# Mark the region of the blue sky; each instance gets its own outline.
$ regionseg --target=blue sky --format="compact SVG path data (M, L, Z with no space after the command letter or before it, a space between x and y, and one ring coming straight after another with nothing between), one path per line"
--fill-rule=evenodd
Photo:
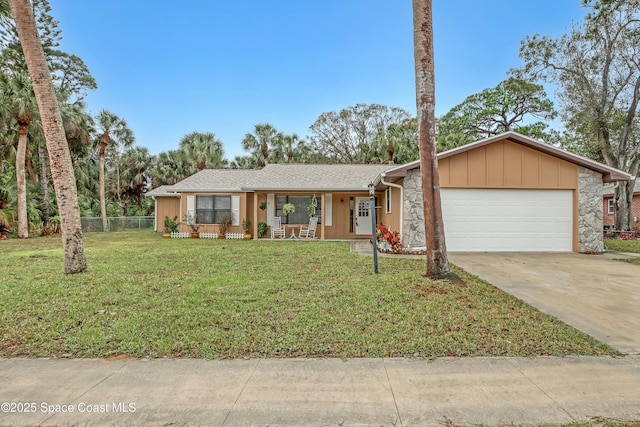
M181 137L193 131L212 132L223 142L227 159L243 153L240 142L255 124L268 122L284 133L296 133L304 139L309 133L308 129L322 112L335 111L360 103L374 103L403 108L416 115L411 0L325 0L321 1L287 0L195 0L180 2L164 0L50 0L54 17L59 20L63 38L61 49L82 57L100 87L86 97L91 113L107 109L126 119L136 136L137 144L148 148L152 154L177 148ZM495 86L506 77L509 69L520 65L518 54L520 39L536 33L555 36L568 31L572 21L580 21L585 13L578 0L435 0L433 13L436 77L436 115L442 115L470 95Z

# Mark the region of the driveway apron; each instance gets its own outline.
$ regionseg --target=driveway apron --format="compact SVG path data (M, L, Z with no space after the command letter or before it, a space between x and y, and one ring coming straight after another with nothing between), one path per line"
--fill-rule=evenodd
M573 253L450 253L449 258L452 263L488 282L542 311L555 317L626 354L640 354L640 266L616 260L616 254L588 255Z

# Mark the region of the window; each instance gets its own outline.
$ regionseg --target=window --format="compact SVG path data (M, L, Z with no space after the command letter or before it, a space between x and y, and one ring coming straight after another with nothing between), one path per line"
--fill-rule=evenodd
M219 224L223 216L231 214L231 196L204 196L198 195L196 198L196 215L199 223L206 224Z
M282 224L307 224L309 220L308 206L311 204L312 196L276 196L276 207L275 216L280 216L282 220ZM282 215L282 207L289 202L295 206L295 212L288 215ZM315 209L315 216L321 219L321 211L320 200L318 200L318 205Z
M388 187L385 191L386 212L388 214L392 213L392 188Z
M613 214L615 209L614 204L614 202L613 197L612 199L608 199L608 214Z

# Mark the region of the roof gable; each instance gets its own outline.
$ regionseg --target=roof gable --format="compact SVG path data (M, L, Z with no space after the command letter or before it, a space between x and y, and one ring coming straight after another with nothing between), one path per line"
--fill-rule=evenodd
M439 161L501 141L508 141L525 146L538 151L603 174L603 182L607 182L631 179L631 175L619 170L550 145L512 131L464 145L438 154ZM387 176L405 176L407 171L420 167L420 162L416 161L389 170L384 174Z

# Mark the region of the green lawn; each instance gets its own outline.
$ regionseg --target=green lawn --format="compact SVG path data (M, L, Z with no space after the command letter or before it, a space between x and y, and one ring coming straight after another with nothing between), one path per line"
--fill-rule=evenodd
M605 240L605 244L609 250L617 251L626 252L640 253L640 240L628 240L610 239Z
M462 287L424 279L425 263L423 258L410 259L380 258L380 275L372 274L372 259L350 254L348 242L228 241L185 239L163 239L161 235L148 232L84 234L89 272L66 277L62 272L62 253L60 237L0 241L0 356L102 357L112 355L143 357L247 358L258 357L376 357L387 356L418 357L506 355L510 356L618 354L614 350L551 317L541 313L484 282L457 270L468 286Z
M610 251L628 252L633 253L640 253L640 240L629 240L609 239L604 241L606 246ZM624 261L640 265L640 258L631 258L623 260Z

